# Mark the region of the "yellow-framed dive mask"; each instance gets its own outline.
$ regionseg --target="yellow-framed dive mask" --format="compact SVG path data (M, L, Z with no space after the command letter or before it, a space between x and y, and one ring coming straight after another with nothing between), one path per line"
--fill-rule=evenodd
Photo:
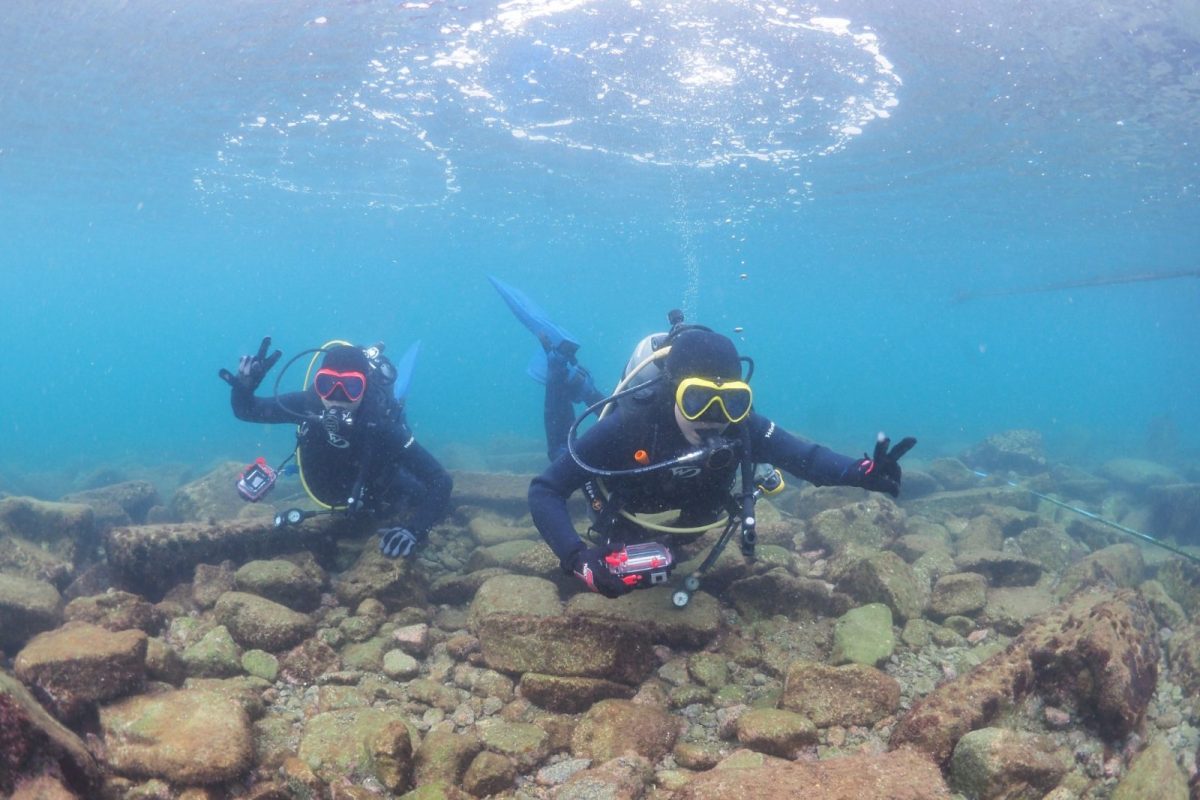
M675 398L676 404L684 418L690 421L720 422L737 423L749 416L753 400L752 389L745 381L714 382L706 378L685 378L677 387Z

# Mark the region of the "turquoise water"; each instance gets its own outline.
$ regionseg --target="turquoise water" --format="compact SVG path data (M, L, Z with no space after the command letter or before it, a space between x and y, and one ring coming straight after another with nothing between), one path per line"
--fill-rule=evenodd
M611 386L638 338L663 326L670 307L731 335L756 362L757 406L789 428L851 453L866 448L878 429L922 439L914 458L950 453L1004 428L1033 427L1045 433L1050 458L1082 462L1140 454L1171 462L1196 452L1200 278L955 301L954 296L1135 273L1200 269L1197 140L1200 123L1200 27L1177 3L940 4L838 2L761 6L746 2L338 3L86 1L57 4L12 0L0 33L0 330L7 387L0 402L0 470L9 473L284 455L291 434L236 422L217 374L269 333L286 357L332 338L386 342L395 358L416 338L424 343L408 407L416 432L435 453L451 444L539 451L541 392L523 373L534 344L485 281L490 273L525 289L581 338L583 362ZM1147 436L1165 426L1179 430L1179 449Z

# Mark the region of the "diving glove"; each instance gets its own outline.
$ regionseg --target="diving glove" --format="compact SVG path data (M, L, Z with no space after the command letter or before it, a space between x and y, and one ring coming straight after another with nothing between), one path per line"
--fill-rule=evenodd
M402 557L406 559L412 557L417 546L422 543L423 539L417 537L414 533L403 527L380 529L381 540L380 549L383 554L390 558Z
M869 457L864 453L863 459L854 463L849 471L857 471L858 477L856 484L867 490L887 493L894 497L898 497L902 478L902 471L898 461L905 454L918 442L914 437L906 437L889 450L890 440L885 434L879 433L873 455Z
M264 337L255 356L244 355L240 358L236 375L225 369L221 369L218 374L220 378L228 383L231 387L252 393L257 389L266 375L283 354L279 349L267 356L271 341L270 337Z
M610 598L615 598L632 591L633 587L626 584L608 568L605 557L614 551L614 547L602 546L578 550L572 559L569 570L593 591Z

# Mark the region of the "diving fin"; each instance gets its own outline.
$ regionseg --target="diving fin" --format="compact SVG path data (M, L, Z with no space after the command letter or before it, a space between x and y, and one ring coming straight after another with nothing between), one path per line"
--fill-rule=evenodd
M510 309L522 324L536 336L544 349L556 349L565 357L572 358L581 344L564 328L554 323L540 307L521 291L501 281L493 276L488 276L489 280L503 298Z
M527 375L539 384L545 385L547 381L548 366L547 361L547 356L545 352L538 350L531 357L527 365L526 370Z
M421 340L417 340L408 348L400 359L395 365L396 373L394 384L394 395L397 400L403 401L406 397L421 344Z

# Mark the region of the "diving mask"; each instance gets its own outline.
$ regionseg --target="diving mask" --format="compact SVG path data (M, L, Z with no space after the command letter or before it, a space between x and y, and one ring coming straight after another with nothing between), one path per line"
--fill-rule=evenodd
M313 386L318 395L324 400L348 402L357 402L362 398L366 387L366 378L364 374L357 371L341 372L326 368L318 369L314 379Z
M737 423L743 420L749 415L753 399L751 387L743 381L716 382L702 378L687 378L678 384L675 397L676 403L683 417L689 421L720 422Z

